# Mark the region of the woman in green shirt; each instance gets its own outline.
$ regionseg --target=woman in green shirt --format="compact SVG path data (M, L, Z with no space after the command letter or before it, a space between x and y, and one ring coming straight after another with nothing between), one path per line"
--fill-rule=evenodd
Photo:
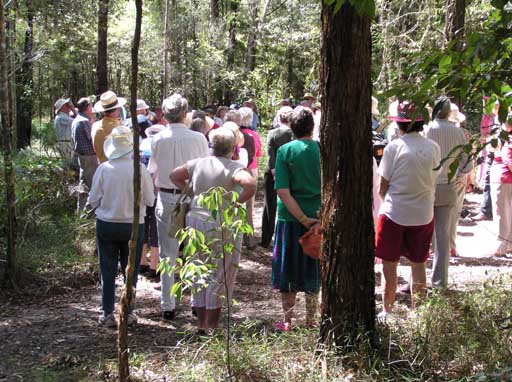
M318 143L312 139L314 122L311 110L303 107L297 107L292 113L290 119L290 126L297 139L282 146L278 150L275 168L275 188L278 195L277 207L278 215L275 233L272 266L272 286L281 292L282 302L284 313L284 321L275 324L276 329L284 331L290 331L297 291L306 293L306 326L313 326L318 303L318 294L320 287L320 270L319 261L315 260L304 254L299 243L299 238L312 226L318 223L317 214L320 207L321 197L320 160Z

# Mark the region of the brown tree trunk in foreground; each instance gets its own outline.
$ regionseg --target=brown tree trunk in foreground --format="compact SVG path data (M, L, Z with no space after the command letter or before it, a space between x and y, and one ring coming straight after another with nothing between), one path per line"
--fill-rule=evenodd
M109 5L109 0L98 0L98 35L97 56L96 75L97 77L96 94L99 95L108 90L108 68L107 61L108 57L107 46L108 19Z
M322 342L344 348L355 343L360 332L373 333L375 325L374 234L372 211L371 93L371 44L369 16L357 14L353 6L346 2L339 11L333 15L333 7L322 4L321 87L322 95L321 146L322 168L322 224L324 228L322 271L322 319L320 333Z
M132 72L130 110L132 118L133 131L134 153L133 163L134 167L133 184L134 196L132 234L130 244L130 248L125 289L121 298L121 307L118 337L118 361L119 377L121 382L128 382L129 372L128 328L127 321L130 307L134 304L134 291L133 287L134 279L134 270L137 264L135 263L139 230L140 203L141 195L140 155L139 148L139 128L137 120L136 106L138 79L138 57L141 33L142 11L142 0L135 0L136 6L136 23L131 55L132 65Z
M6 235L7 237L7 266L5 276L6 280L9 281L12 287L16 288L17 271L16 262L16 214L15 177L12 158L12 134L11 123L9 115L9 91L7 71L7 61L6 38L4 10L3 0L0 0L0 75L1 121L3 142L4 168L6 189L5 190L7 213Z
M464 32L465 22L466 0L446 0L446 10L445 33L446 42L449 43L454 40L456 40L455 44L453 48L457 51L461 51L463 48ZM464 100L459 97L455 97L454 102L462 109Z
M16 145L17 149L23 149L31 145L32 125L33 99L33 24L34 12L32 0L26 0L27 14L27 28L25 34L24 51L23 58L20 69L17 72L17 82L18 89L16 93L17 120L16 124L17 132L17 138Z

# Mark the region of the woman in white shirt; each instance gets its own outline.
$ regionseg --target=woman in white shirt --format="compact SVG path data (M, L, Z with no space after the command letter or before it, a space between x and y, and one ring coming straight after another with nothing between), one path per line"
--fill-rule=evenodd
M134 197L133 184L132 133L130 129L122 125L114 129L104 145L104 151L108 161L102 163L95 172L88 202L95 209L96 217L96 231L102 286L102 307L103 313L99 319L99 324L112 327L117 325L116 319L114 315L115 295L115 281L119 261L123 270L127 267L129 251L129 242L132 234L133 204ZM144 218L146 214L146 206L152 206L154 202L153 184L149 173L141 163L141 204L139 220L139 231L134 276L134 287L136 284L144 236ZM128 323L135 323L138 318L131 312L128 319Z

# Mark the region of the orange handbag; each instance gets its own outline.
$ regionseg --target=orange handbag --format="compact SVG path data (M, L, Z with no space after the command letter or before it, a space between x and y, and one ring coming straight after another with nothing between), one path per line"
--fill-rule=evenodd
M314 225L302 236L299 238L299 242L303 249L303 253L314 259L319 259L321 256L322 229L318 225Z

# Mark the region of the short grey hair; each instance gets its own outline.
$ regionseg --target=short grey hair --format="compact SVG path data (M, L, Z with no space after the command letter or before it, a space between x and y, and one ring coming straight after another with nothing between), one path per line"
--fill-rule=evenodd
M239 110L240 116L241 114L241 119L240 126L245 127L250 127L252 126L253 116L253 112L251 108L247 107L241 107Z
M164 114L165 119L171 123L178 123L183 121L186 116L188 109L188 100L179 94L175 93L169 97L164 100L162 104L162 110Z
M241 120L241 116L238 110L230 110L226 113L224 121L227 122L233 122L238 125L240 125Z
M191 124L190 126L190 130L198 132L204 134L206 129L206 123L204 119L199 117L193 119Z
M211 132L210 136L210 140L212 144L213 154L218 157L226 157L231 158L234 151L235 145L235 135L232 130L226 127L221 126Z

